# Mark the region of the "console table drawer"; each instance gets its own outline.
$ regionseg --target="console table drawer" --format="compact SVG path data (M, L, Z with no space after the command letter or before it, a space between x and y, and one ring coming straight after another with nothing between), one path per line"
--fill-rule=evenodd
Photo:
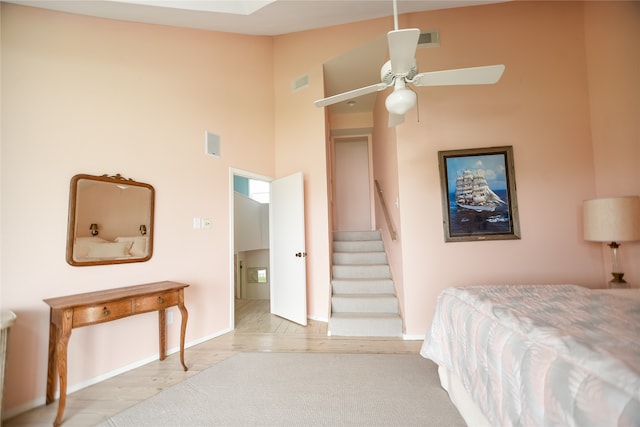
M173 306L178 304L179 300L179 294L176 290L158 295L151 296L138 298L135 301L135 307L134 309L136 313L140 313L148 311L153 311Z
M123 300L125 301L111 302L99 305L80 307L74 308L72 327L80 327L82 326L115 320L132 314L132 300Z

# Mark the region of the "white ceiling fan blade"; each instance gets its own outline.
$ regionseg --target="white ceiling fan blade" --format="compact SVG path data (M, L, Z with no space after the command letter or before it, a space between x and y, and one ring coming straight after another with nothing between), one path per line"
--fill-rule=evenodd
M350 99L378 91L384 90L389 86L385 83L378 83L368 86L364 87L350 91L335 95L322 99L314 101L314 105L317 107L323 107L341 102Z
M397 75L406 75L410 71L414 64L414 58L420 33L419 29L414 28L412 29L406 29L390 31L387 36L388 40L390 59L392 71Z
M389 113L388 122L388 127L393 127L400 124L404 123L405 119L405 115L400 115L392 113Z
M500 64L498 65L484 66L467 68L446 70L430 72L420 73L413 77L409 82L417 86L435 86L458 85L491 84L496 83L501 77L505 69L504 65Z

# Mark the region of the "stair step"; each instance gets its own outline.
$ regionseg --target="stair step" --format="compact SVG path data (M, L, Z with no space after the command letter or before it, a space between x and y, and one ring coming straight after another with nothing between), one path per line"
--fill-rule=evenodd
M393 282L391 279L332 279L332 289L333 295L342 294L395 294L395 290Z
M332 313L346 312L361 313L393 313L398 314L398 301L395 295L391 294L337 294L332 297Z
M359 264L387 264L387 257L385 252L379 251L381 252L333 252L333 264L336 265Z
M370 265L333 265L332 270L333 274L333 278L340 279L391 279L390 267L386 264L372 264Z
M329 322L329 331L331 336L357 336L398 337L402 336L402 322L399 314L385 313L333 313Z
M380 231L363 231L349 232L342 231L333 233L331 316L329 320L329 334L335 336L390 337L402 337L402 320L399 313L399 305Z
M384 246L382 240L365 240L361 241L333 241L333 252L384 252Z
M381 240L381 235L379 230L375 230L373 231L335 231L333 234L333 241L358 241L377 240Z

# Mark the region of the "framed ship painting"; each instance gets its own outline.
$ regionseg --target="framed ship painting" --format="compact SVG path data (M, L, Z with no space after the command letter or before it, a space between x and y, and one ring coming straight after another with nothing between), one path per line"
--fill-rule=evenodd
M438 152L443 212L445 242L519 239L520 235L513 156L512 146L497 147L444 151Z

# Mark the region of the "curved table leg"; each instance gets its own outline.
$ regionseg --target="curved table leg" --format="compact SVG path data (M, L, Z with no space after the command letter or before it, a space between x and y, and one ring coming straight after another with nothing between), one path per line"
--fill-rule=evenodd
M72 311L67 312L63 313L62 318L61 326L59 327L55 351L56 351L56 360L59 379L59 384L60 394L57 415L54 421L53 426L59 426L62 422L63 415L66 403L67 381L67 352L69 339L71 334L72 324L71 319L72 315Z
M54 323L50 321L48 356L48 365L46 389L46 405L51 404L55 399L56 376L57 372L56 363L56 345L58 341L58 329Z
M184 361L184 352L185 340L186 328L188 317L188 313L183 301L182 292L181 290L180 297L180 303L177 305L181 313L181 324L180 347L180 360L183 367L186 372L188 369Z

